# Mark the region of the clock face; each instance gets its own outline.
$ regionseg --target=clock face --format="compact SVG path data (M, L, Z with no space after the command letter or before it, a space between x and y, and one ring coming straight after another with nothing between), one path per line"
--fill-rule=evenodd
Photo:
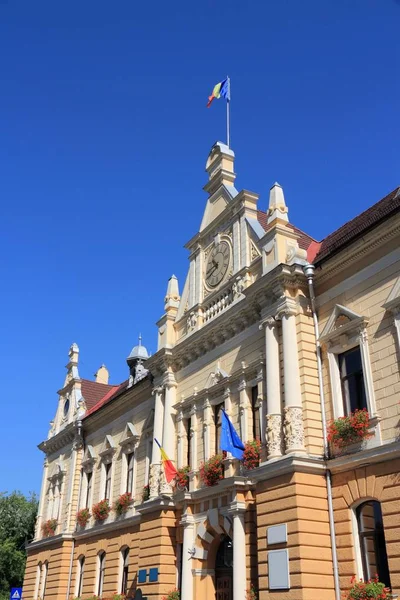
M220 284L226 274L229 267L231 254L229 244L223 241L214 246L208 257L206 266L205 279L206 282L209 287L215 287Z

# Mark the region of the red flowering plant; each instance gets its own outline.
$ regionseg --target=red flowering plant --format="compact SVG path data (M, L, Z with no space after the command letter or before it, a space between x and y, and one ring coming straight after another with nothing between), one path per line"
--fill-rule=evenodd
M350 590L346 594L343 600L389 600L391 597L391 592L389 588L385 587L385 583L379 582L378 574L374 579L371 579L366 582L361 580L357 581L354 575L351 580L352 586Z
M58 523L57 519L52 518L48 520L42 524L42 532L45 538L46 537L52 536L54 535L57 528Z
M248 470L252 470L258 467L260 460L261 444L260 440L256 439L257 440L250 440L245 443L245 449L243 453L243 457L242 459L244 468Z
M223 454L218 454L211 457L200 466L200 478L204 485L210 487L215 485L224 478Z
M371 437L371 433L369 432L370 422L369 414L366 409L360 410L358 409L351 413L347 416L341 417L332 421L328 428L328 440L336 449L341 449L367 438Z
M189 465L184 467L180 468L177 470L177 474L175 478L176 485L176 489L179 490L184 490L189 488L189 475L190 469Z
M108 500L106 499L105 499L92 506L92 513L96 521L102 521L106 520L111 510L111 508Z
M123 494L119 496L119 497L115 502L113 508L117 515L121 515L127 512L129 508L132 503L132 494L129 492L127 492Z
M175 588L176 589L172 590L162 597L162 600L180 600L180 592L179 590Z
M91 516L90 512L88 508L84 508L80 510L79 510L77 514L77 520L78 524L82 527L85 527Z

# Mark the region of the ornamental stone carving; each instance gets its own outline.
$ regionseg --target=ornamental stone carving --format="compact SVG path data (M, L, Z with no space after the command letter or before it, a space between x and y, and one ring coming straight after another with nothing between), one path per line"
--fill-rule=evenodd
M285 435L286 453L298 451L304 451L304 439L303 416L303 412L301 407L289 407L284 408L285 417L284 430Z
M242 295L243 291L245 288L245 284L244 279L240 276L238 276L232 286L232 290L234 299L235 299Z
M267 417L267 434L268 454L268 458L278 457L282 455L282 416L279 414L268 414Z
M150 467L149 488L150 492L150 497L153 498L157 497L159 494L160 485L160 481L161 465L159 464L152 464Z
M193 312L192 311L187 319L187 327L188 331L191 331L196 327L197 323L198 315L195 313Z

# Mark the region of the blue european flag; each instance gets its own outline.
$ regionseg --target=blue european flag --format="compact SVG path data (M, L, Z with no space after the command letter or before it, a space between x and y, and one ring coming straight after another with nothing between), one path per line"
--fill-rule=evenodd
M225 451L230 452L235 458L242 459L243 457L244 446L230 420L225 411L222 408L221 438L220 443L220 448Z
M229 102L231 98L230 97L230 80L228 76L221 84L220 95L224 98Z

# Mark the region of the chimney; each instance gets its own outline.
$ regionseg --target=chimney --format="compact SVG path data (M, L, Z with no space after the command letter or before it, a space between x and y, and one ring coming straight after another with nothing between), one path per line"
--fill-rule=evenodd
M96 383L107 384L108 384L109 380L109 372L105 365L103 364L98 370L95 374L95 379Z

